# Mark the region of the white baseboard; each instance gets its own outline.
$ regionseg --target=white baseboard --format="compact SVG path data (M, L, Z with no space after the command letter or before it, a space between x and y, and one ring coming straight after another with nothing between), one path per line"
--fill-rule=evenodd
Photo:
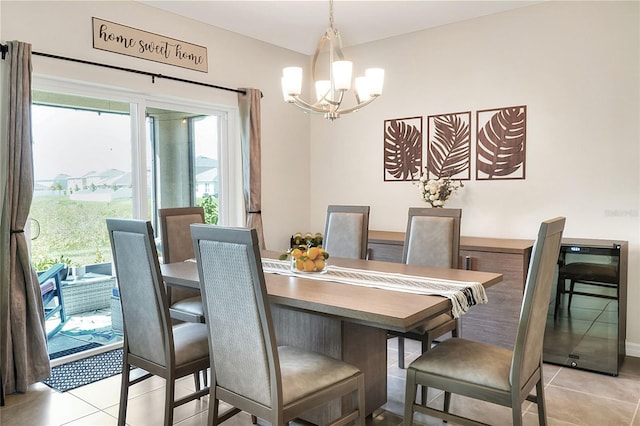
M627 356L636 357L640 357L640 344L636 343L626 342L625 348L626 354Z

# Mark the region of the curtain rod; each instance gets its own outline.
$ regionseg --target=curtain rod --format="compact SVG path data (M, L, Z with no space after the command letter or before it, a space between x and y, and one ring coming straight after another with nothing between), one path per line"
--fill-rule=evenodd
M105 64L72 58L50 54L37 52L33 51L32 54L34 55L57 59L96 66L128 72L149 76L152 78L152 83L155 83L155 78L162 78L174 81L198 85L207 87L239 93L246 94L246 91L217 85L210 84L159 74L129 68L121 67ZM8 45L0 44L0 50L3 60L4 60L8 51Z

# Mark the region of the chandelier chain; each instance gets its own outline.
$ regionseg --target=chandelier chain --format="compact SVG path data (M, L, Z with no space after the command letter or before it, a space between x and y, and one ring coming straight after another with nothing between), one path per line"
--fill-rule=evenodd
M329 15L330 27L333 31L334 30L334 26L333 11L333 0L330 0L330 13Z

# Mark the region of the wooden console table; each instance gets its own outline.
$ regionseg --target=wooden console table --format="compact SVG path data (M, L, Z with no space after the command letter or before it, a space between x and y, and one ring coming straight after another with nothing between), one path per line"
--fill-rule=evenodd
M460 245L460 268L478 271L499 273L503 275L503 280L500 284L487 289L489 304L475 306L471 311L461 317L461 335L470 339L486 342L512 349L515 341L519 316L530 258L534 241L525 239L511 239L472 237L461 236ZM379 260L401 263L405 232L369 231L368 254L370 260Z

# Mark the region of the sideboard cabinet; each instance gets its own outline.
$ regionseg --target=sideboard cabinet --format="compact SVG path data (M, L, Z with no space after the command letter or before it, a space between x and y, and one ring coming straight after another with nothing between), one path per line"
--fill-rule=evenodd
M534 241L523 239L511 239L472 237L461 236L460 247L460 268L465 269L499 273L503 274L503 281L487 290L489 303L475 306L461 317L461 335L467 338L494 344L507 348L512 349L515 341L519 316L530 258ZM368 259L395 262L401 262L404 240L404 232L374 231L369 231Z
M543 361L617 376L625 355L627 295L628 241L563 238L560 250L559 263L586 262L617 265L617 285L605 287L577 283L574 302L569 307L569 295L563 295L557 302L557 270L550 299L544 346ZM511 349L514 345L526 278L534 241L521 239L504 239L461 236L459 268L503 274L503 281L487 289L488 303L475 306L467 313L461 316L461 335L472 340L483 341ZM404 242L404 232L369 231L369 259L396 262L401 262Z

